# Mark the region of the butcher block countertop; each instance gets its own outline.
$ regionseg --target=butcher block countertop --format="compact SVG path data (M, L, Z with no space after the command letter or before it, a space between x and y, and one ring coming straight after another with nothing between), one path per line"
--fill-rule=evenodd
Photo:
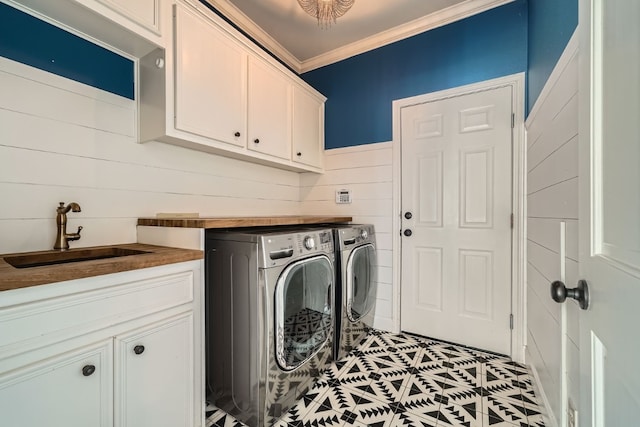
M352 217L346 216L267 216L263 217L208 217L186 218L138 218L138 226L179 227L212 229L217 228L231 228L288 225L320 224L337 223L346 223L352 221Z
M77 257L87 256L87 254L96 253L115 249L121 251L144 251L144 253L131 255L105 258L23 268L17 268L8 263L4 258L22 259L33 256L40 257L45 260L50 257L60 254L56 251L45 251L0 255L0 291L16 289L39 285L133 270L193 260L203 259L203 251L183 249L142 244L124 244L118 245L71 249L64 252L64 256Z

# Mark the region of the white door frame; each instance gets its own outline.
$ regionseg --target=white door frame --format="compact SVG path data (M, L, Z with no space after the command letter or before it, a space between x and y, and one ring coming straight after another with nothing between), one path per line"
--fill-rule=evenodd
M524 123L525 72L454 88L393 101L393 161L392 165L393 179L393 284L393 306L392 321L395 332L400 332L401 276L402 259L400 234L401 228L401 130L400 112L402 108L417 104L435 101L506 86L512 86L512 104L515 117L512 146L512 211L514 215L514 221L512 237L512 311L514 318L510 356L516 361L524 363L526 328L525 308L526 304L525 280L526 276L526 196L525 188L526 168L525 132Z

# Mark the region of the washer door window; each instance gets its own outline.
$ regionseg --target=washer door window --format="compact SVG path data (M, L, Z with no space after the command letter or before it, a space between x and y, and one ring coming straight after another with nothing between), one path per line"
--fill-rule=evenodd
M295 369L316 354L327 342L332 332L332 294L333 272L331 261L325 256L317 256L292 263L283 272L279 278L276 286L275 305L276 337L276 357L281 369L288 371Z
M347 314L350 321L355 322L359 320L369 312L374 306L376 295L376 269L374 265L375 257L375 250L373 244L368 244L355 248L352 252L347 263L347 282L346 286L347 296Z

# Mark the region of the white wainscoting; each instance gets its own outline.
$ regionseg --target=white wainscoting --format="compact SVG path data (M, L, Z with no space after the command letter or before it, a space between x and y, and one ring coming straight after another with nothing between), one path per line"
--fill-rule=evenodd
M527 296L528 329L527 362L535 369L549 417L547 425L553 426L562 425L567 397L577 404L579 400L579 378L577 368L579 364L579 335L578 322L579 308L572 300L565 303L566 311L550 298L550 283L561 278L561 258L564 253L566 287L576 287L578 276L578 43L575 34L569 43L526 122L527 134L527 233L528 237ZM560 345L560 335L563 329L567 331L568 339L564 351ZM567 389L563 393L561 380L563 369L568 371ZM561 222L566 224L564 251L561 245ZM563 350L566 354L567 366L563 366Z
M55 218L58 202L79 202L83 211L79 213L68 213L69 231L83 225L81 241L71 242L72 247L77 247L136 242L136 218L144 216L154 216L158 212L198 212L202 215L291 215L299 212L299 194L300 174L155 142L136 144L136 102L0 57L0 84L3 89L0 98L0 192L3 202L0 206L0 253L51 249L56 229Z
M325 157L325 174L321 175L306 173L301 175L300 192L301 214L335 214L352 216L355 223L369 223L375 225L378 257L378 290L374 326L379 329L392 331L393 327L393 300L392 237L392 154L392 142L386 142L328 150ZM335 204L335 192L340 189L350 189L352 196L352 204Z

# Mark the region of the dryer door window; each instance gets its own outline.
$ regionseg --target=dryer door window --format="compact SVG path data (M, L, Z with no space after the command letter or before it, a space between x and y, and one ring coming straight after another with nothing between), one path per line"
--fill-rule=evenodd
M331 262L327 256L318 256L298 261L288 266L279 277L276 287L275 309L276 333L276 356L278 363L283 370L293 370L315 355L327 342L332 332L332 310L333 270Z
M354 322L359 320L369 312L373 307L375 303L376 293L376 269L375 265L376 254L373 244L367 244L354 249L349 258L347 264L347 277L346 292L347 314L350 321Z

